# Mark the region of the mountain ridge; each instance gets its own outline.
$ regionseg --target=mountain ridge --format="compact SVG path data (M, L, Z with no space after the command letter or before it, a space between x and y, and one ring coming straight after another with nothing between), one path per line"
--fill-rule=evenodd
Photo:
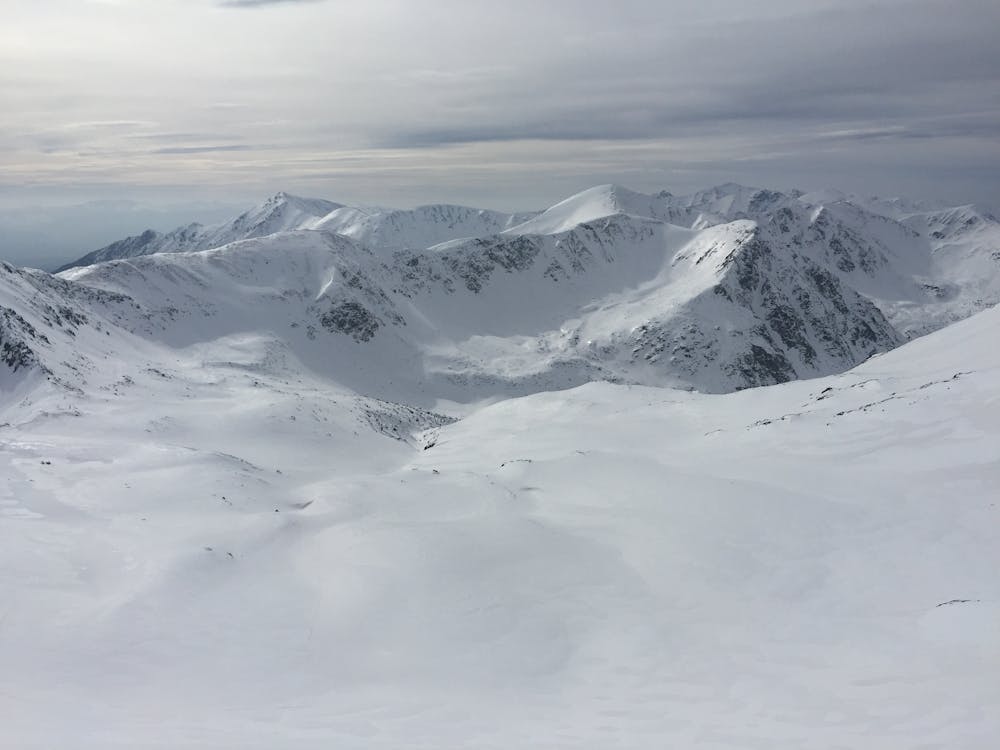
M643 194L618 185L595 186L536 214L506 214L459 206L425 206L406 211L353 207L280 193L229 223L206 229L194 224L165 235L140 236L175 249L242 235L214 248L148 254L149 241L122 249L129 257L66 270L46 285L32 276L52 310L66 294L80 317L126 333L125 349L136 346L135 336L156 347L188 347L260 332L317 373L372 395L431 406L438 397L457 402L573 386L596 379L722 392L841 372L906 340L967 316L1000 300L1000 224L963 207L894 219L840 196L825 204L791 193L728 184L686 196ZM25 325L5 324L5 358L39 368L63 384L81 377L65 365L86 350L60 357L51 343L31 338ZM16 313L44 334L50 315L33 317L24 293ZM127 303L100 301L100 292Z

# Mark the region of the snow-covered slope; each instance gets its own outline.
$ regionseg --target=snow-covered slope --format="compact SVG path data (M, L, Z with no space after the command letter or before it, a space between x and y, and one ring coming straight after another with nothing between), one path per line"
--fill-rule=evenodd
M988 212L969 206L943 209L900 199L889 200L867 199L831 191L809 193L776 191L729 184L679 197L666 192L646 196L616 185L599 186L572 197L509 232L558 232L576 224L616 214L628 214L697 229L748 219L755 222L773 251L806 257L873 302L904 337L919 336L1000 302L1000 222Z
M157 253L188 252L210 249L243 239L260 237L279 232L313 227L324 217L342 206L326 200L300 197L280 192L229 222L208 226L195 223L164 234L148 230L137 236L124 239L90 253L61 267L59 271L111 260L130 258Z
M608 184L594 187L577 194L553 206L536 216L506 230L512 234L554 234L567 231L578 225L619 214L663 220L669 217L669 204L665 199L668 195L651 196L636 192L619 185Z
M499 402L414 435L402 407L362 410L349 389L312 376L263 334L250 332L175 348L154 364L133 360L108 389L92 387L111 373L95 372L86 391L37 394L37 415L18 409L0 419L0 697L4 742L11 747L414 748L851 748L860 750L929 747L993 750L1000 726L994 707L1000 700L1000 535L997 523L1000 354L995 346L1000 309L993 309L902 346L841 375L721 396L605 383ZM238 263L257 242L188 257L192 278L253 286L260 280ZM183 271L183 255L137 262L137 299ZM297 278L316 281L298 288L311 301L326 277L302 270ZM8 284L30 286L40 279L19 276ZM221 326L221 312L198 323Z
M140 309L114 320L127 330L175 348L249 332L267 332L318 373L382 397L467 400L571 386L594 379L680 385L711 391L723 391L840 371L901 341L876 307L806 256L774 252L756 224L744 220L693 231L650 219L618 214L551 235L504 234L417 251L399 251L386 259L342 235L311 231L281 233L196 254L158 255L76 269L63 275L77 284L132 297Z
M135 313L137 306L125 295L71 283L40 271L22 269L0 262L0 414L30 388L46 382L65 391L78 392L87 384L86 374L107 367L103 360L112 360L114 368L120 358L130 359L134 353L131 338L108 321L112 318Z
M531 214L511 214L452 205L435 204L408 210L344 207L330 213L312 228L343 234L378 252L406 249L423 249L451 241L497 234L530 218Z
M833 191L783 193L729 183L682 197L663 192L648 196L613 184L588 189L536 215L519 215L448 205L430 205L406 211L352 207L280 193L232 222L213 227L187 226L164 235L149 231L90 254L69 266L164 252L182 252L215 248L237 240L264 236L277 232L308 229L343 234L389 262L399 250L447 250L469 245L472 239L491 243L498 234L508 238L560 235L608 218L627 216L698 230L749 219L758 225L759 236L774 252L803 259L830 272L837 280L875 304L903 338L926 333L1000 301L1000 221L975 207L940 208L899 199L860 198Z
M425 248L450 240L495 234L530 218L531 214L511 214L451 205L429 205L410 210L350 207L320 199L300 197L281 192L231 221L211 226L192 224L162 234L152 230L118 241L63 266L58 271L107 261L160 253L189 252L216 248L235 241L261 237L278 232L312 229L344 234L373 249L390 251L405 248Z
M431 406L439 399L461 401L569 387L594 380L678 386L720 392L842 371L907 340L1000 301L1000 223L968 207L894 218L841 195L804 195L725 185L689 196L645 195L610 184L585 191L530 219L452 206L430 206L406 212L353 209L282 194L224 227L180 232L197 246L250 236L200 253L147 254L147 246L130 260L79 267L61 274L71 297L96 288L130 300L121 310L77 310L169 351L245 334L264 334L316 374L376 396ZM29 344L7 323L7 359L21 358ZM54 372L63 358L46 354L40 366Z

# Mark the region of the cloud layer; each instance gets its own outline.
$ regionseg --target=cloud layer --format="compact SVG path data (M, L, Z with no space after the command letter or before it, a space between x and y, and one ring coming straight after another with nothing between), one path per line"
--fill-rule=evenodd
M326 0L222 0L218 3L221 7L240 8L249 8L266 6L271 5L300 3L317 2L322 2Z
M1000 47L995 41L1000 5L993 0L814 0L808 3L775 0L763 7L733 0L509 0L504 3L481 0L337 0L90 0L14 1L0 33L0 207L65 197L198 194L223 199L252 197L284 188L345 201L409 204L443 199L517 209L542 205L588 185L614 180L642 189L686 190L729 179L781 187L833 187L1000 205Z

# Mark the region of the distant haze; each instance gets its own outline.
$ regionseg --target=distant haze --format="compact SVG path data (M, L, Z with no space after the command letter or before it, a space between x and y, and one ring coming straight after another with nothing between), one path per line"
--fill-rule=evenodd
M164 231L196 221L207 223L231 218L247 207L241 204L205 203L188 202L172 204L148 205L128 200L98 200L75 204L28 205L14 210L0 208L0 259L21 266L30 266L50 270L80 255L130 235L136 235L149 228Z
M730 180L782 189L831 187L861 193L1000 205L1000 4L993 0L776 0L765 5L725 0L566 0L487 2L483 0L229 0L7 0L0 38L0 258L37 266L64 260L143 228L222 219L280 189L352 204L462 203L511 210L543 207L590 185L617 181L639 190L684 192Z

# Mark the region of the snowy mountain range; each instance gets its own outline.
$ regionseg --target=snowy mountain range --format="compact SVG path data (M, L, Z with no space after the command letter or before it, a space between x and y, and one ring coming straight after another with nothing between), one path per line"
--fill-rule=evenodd
M320 199L303 198L280 192L229 222L209 226L193 223L162 234L149 229L138 236L125 238L88 254L59 268L57 272L105 261L166 252L190 252L215 248L239 240L262 237L279 232L303 229L321 230L349 236L370 247L396 249L415 245L428 246L460 236L476 236L496 233L527 219L530 215L509 214L449 205L429 205L406 211L389 209L350 207Z
M537 213L514 215L449 206L400 211L355 208L280 194L229 223L117 242L56 275L0 263L0 713L10 747L459 748L952 748L993 750L999 733L1000 673L999 350L999 222L981 210L723 186L684 197L599 186Z
M35 368L66 388L84 388L99 358L151 345L168 359L172 350L254 334L317 374L376 397L432 406L439 398L461 402L568 387L595 380L681 387L717 393L835 373L1000 301L1000 221L970 206L912 213L906 201L862 200L834 194L783 193L728 184L687 196L641 194L613 184L592 188L538 213L517 215L453 206L426 206L411 210L362 209L280 193L230 222L208 228L193 224L162 235L150 231L90 253L55 276L5 266L0 274L5 294L1 350L9 381ZM82 343L95 337L102 343L93 351Z

